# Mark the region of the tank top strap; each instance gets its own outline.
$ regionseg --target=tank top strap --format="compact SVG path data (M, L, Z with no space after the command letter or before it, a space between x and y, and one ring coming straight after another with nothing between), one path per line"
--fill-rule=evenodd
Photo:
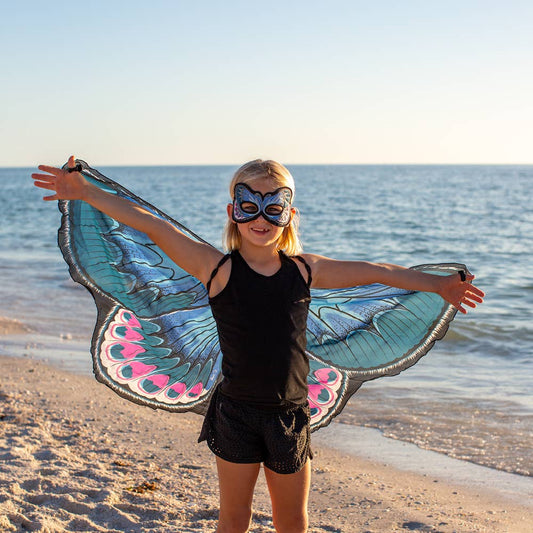
M212 281L218 272L218 271L223 264L231 257L231 254L225 254L221 259L211 273L210 277L206 285L207 292L209 295L210 288Z
M312 276L311 269L309 265L305 260L303 257L296 255L291 257L295 259L296 259L302 263L303 263L308 274L307 285L308 289L311 285L312 281Z

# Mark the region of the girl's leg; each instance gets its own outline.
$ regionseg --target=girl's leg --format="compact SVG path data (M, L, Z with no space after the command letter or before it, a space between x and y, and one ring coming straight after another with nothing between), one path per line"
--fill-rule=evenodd
M219 520L217 530L218 533L245 533L249 529L252 513L252 502L254 489L260 468L260 463L242 464L228 462L216 456L219 483L220 499L220 505Z
M300 471L293 474L279 474L265 467L264 471L272 502L272 513L274 525L278 533L306 533L308 525L308 517L307 508L310 485L311 473L311 464L309 458L304 466Z

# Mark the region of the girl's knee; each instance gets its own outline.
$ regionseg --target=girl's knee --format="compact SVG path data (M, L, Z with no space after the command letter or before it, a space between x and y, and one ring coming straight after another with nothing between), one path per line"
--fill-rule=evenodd
M307 512L299 513L296 512L286 516L278 516L274 518L273 522L277 532L280 533L303 533L307 532L308 526L308 516Z
M217 529L217 533L244 533L248 531L250 526L252 516L252 512L251 508L245 507L239 507L220 513Z

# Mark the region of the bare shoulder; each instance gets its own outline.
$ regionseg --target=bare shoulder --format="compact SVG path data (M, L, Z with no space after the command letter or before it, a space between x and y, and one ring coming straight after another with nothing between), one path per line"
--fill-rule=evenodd
M301 261L292 256L291 258L296 264L299 269L303 279L307 281L309 277L309 274L307 270L306 265L308 265L311 271L311 277L313 281L315 278L315 274L317 271L317 262L320 260L321 256L314 254L303 253L298 256L305 261L305 264Z
M216 258L216 262L210 264L206 267L208 271L204 285L206 285L211 280L209 291L209 296L213 297L219 294L227 285L231 272L231 258L229 257L220 266L220 263L225 256L220 251L219 254Z
M316 254L309 253L305 253L300 255L310 267L314 276L319 274L320 270L329 262L334 260L327 257Z
M329 260L329 258L316 254L308 253L304 253L299 256L302 257L311 267L311 265L315 265L325 260Z

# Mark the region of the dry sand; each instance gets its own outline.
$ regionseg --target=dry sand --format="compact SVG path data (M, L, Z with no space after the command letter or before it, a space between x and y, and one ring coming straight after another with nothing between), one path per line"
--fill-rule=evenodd
M205 445L196 443L202 419L194 414L172 414L131 404L91 378L67 373L35 360L0 357L0 532L29 531L47 532L80 531L122 532L131 531L168 532L215 531L217 515L217 481L213 457ZM448 483L438 476L397 470L383 463L363 459L327 448L322 443L314 446L313 476L310 500L310 532L384 532L407 531L442 532L524 532L533 530L533 514L530 505L508 499L491 487L481 493L480 488ZM256 491L252 532L273 532L268 494L262 475Z

